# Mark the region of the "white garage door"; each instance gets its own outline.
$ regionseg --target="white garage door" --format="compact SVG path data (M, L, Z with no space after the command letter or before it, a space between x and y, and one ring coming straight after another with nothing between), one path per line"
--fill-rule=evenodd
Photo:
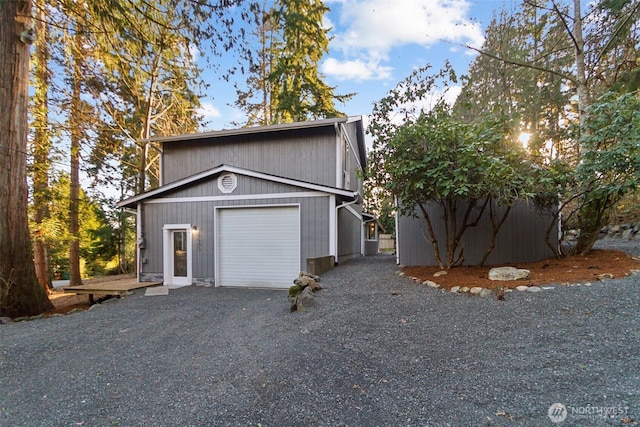
M222 208L218 210L217 222L218 240L218 267L217 282L220 286L289 288L299 273L300 269L300 225L299 208L295 206L285 207L239 208Z

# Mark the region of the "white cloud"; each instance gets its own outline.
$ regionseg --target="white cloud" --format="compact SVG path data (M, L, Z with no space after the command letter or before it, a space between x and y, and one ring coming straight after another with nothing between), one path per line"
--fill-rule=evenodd
M467 18L471 5L468 0L340 0L340 22L342 31L335 31L332 46L342 50L346 56L360 56L365 55L371 60L388 59L389 52L395 47L412 44L427 47L443 41L480 47L484 39L481 25Z
M333 23L326 17L324 25L333 27L330 52L333 56L322 63L321 72L340 81L350 80L359 82L392 79L394 66L402 63L402 58L413 58L427 54L426 50L419 52L414 48L428 49L443 42L449 43L449 51L456 51L457 56L464 49L466 54L472 51L463 48L464 44L480 47L484 40L482 27L479 22L474 22L468 18L472 4L469 0L328 0L327 2L336 13L332 15ZM404 49L411 47L411 52Z
M218 118L221 116L220 110L210 102L203 102L200 108L197 109L197 113L203 116L204 120L208 120Z
M329 58L321 64L321 72L326 75L330 76L340 81L347 80L363 81L370 80L382 80L390 78L392 69L391 67L379 65L379 61L370 61L366 62L360 59L352 60L340 61L334 58Z

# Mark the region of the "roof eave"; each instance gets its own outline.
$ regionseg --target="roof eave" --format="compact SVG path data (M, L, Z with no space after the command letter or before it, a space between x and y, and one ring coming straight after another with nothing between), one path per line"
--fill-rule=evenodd
M315 128L319 127L332 126L336 123L344 123L348 121L350 117L339 117L312 121L270 125L264 126L259 126L243 128L227 129L207 132L159 137L154 137L140 140L141 143L148 142L155 142L164 143L211 138L217 138L229 136L256 134L301 129Z

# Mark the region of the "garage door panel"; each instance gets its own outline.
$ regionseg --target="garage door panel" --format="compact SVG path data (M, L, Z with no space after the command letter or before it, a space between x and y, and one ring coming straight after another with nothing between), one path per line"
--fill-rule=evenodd
M299 209L296 205L292 207L240 208L218 209L218 240L219 244L218 281L219 286L245 286L287 288L299 272L300 229Z

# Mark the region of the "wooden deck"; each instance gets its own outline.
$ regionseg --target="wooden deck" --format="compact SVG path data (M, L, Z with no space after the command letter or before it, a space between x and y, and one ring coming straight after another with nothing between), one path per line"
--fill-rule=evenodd
M84 294L88 294L90 303L93 304L93 296L97 294L104 295L119 296L123 296L136 289L160 285L163 282L137 282L136 277L126 277L128 278L109 280L97 280L94 282L89 281L88 283L76 286L68 286L63 288L64 292L69 293Z

